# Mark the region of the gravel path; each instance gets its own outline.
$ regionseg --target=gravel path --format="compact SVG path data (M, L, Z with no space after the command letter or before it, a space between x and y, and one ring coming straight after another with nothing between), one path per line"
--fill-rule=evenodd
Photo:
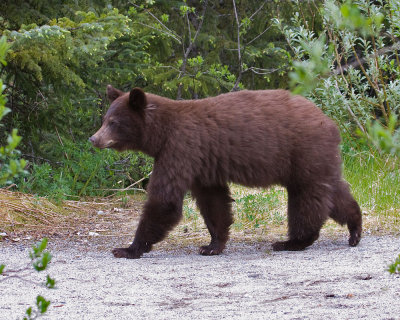
M101 251L90 248L79 249L78 244L60 240L51 250L53 257L48 273L57 280L57 289L51 290L16 278L0 279L0 319L21 319L27 307L33 304L38 293L52 301L45 319L287 319L400 319L400 275L392 276L385 270L400 252L400 242L398 238L387 236L365 236L357 248L348 248L346 239L331 239L324 237L304 252L270 252L271 243L242 244L231 242L223 255L211 257L198 256L196 248L191 247L174 251L156 250L137 260L114 259L109 251ZM12 270L22 266L28 261L29 245L12 245L2 242L0 246L0 261ZM28 279L44 281L45 275L31 272Z

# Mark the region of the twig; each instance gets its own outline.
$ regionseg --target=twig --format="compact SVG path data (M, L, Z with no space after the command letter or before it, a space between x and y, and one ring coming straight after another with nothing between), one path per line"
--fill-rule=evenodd
M256 74L263 75L269 74L280 70L283 68L264 69L262 68L253 67L247 68L249 69L244 70L244 72L249 70Z
M57 128L58 127L54 126L58 137L59 141L63 148L65 148L59 133ZM64 153L64 154L67 160L69 160L69 157L67 153L66 152L65 150Z
M99 191L101 190L106 191L116 191L121 192L134 190L132 191L139 191L144 193L148 193L147 192L145 189L137 188L132 188L116 189L111 188L109 189L93 189Z
M163 30L159 29L147 24L140 22L133 22L139 24L140 24L140 25L148 27L148 28L156 30L164 33L171 37L180 43L182 42L181 40L177 38L172 34Z
M390 122L389 121L389 118L391 114L390 110L391 111L387 97L386 85L384 79L383 80L382 70L380 66L376 47L375 38L372 34L372 42L374 50L374 57L377 69L379 73L379 77L381 81L381 86L383 90L384 96L384 100L386 103L387 109L387 113L385 112L384 114L386 123ZM385 106L383 104L382 106L383 110L385 110Z
M246 43L246 46L250 44L256 40L260 37L267 31L272 27L270 26L268 27L261 33L254 38L250 41Z
M152 17L163 27L168 31L165 31L146 25L147 26L154 29L161 31L167 34L176 40L180 43L181 43L182 39L172 30L170 29L161 21L153 14L152 14L150 10L146 9L143 10L150 15ZM129 3L137 8L140 8L140 6L129 1Z
M269 0L265 0L261 6L249 17L250 20L261 10L268 1Z
M127 190L133 186L137 185L138 184L149 177L152 173L152 171L144 177L130 185L131 186L129 186L124 189L128 189Z
M54 162L48 159L38 156L36 156L28 154L22 153L22 157L36 159L44 162L60 165L64 164L61 162Z
M8 190L12 188L12 187L17 186L17 185L13 183L14 184L12 184L9 186L3 189Z
M237 27L237 39L238 53L238 57L239 73L235 83L231 91L236 91L238 90L238 86L241 80L242 76L242 59L241 55L240 38L240 25L238 16L236 6L235 0L231 0L233 1L233 5L234 11Z

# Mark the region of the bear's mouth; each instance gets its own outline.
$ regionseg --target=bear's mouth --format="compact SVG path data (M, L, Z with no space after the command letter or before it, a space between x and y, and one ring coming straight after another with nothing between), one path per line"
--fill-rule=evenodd
M110 140L105 143L103 145L101 148L112 148L116 143L114 140Z
M128 149L127 148L123 143L113 140L109 140L111 141L108 141L100 147L101 149L110 148L120 152Z
M113 140L110 140L104 143L101 143L100 141L100 143L97 141L92 142L94 147L101 149L112 148L113 148L113 146L117 143Z

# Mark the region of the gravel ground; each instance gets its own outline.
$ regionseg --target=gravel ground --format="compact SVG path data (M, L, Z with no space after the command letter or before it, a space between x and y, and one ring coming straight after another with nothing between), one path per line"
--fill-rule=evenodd
M36 284L15 278L0 278L0 319L21 319L27 307L34 304L36 295L41 294L52 301L45 319L400 319L400 275L392 276L385 270L400 252L400 239L390 236L365 236L357 248L349 248L345 238L335 239L324 236L304 252L271 252L271 243L246 243L230 242L225 252L221 256L204 257L197 254L197 248L189 247L173 250L158 249L137 260L114 259L109 251L96 249L89 245L83 246L71 241L59 240L50 248L54 258L47 272L57 280L56 289L50 290ZM7 268L16 269L26 264L30 245L0 242L0 262L6 264ZM46 274L30 273L26 278L43 282Z

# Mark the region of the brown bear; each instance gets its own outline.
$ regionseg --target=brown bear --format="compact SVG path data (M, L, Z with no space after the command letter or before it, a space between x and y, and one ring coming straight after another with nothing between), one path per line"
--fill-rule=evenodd
M300 96L296 96L285 90L238 91L204 99L176 101L142 91L139 87L125 93L108 85L107 96L111 103L100 129L89 139L95 147L122 150L139 150L155 158L154 166L148 187L148 198L132 244L127 248L117 248L113 250L114 257L138 258L151 250L152 245L162 240L179 221L182 215L182 205L185 194L189 190L195 199L211 235L211 244L200 248L200 255L217 255L223 251L229 236L229 228L233 221L228 183L232 182L252 187L267 187L275 184L283 186L288 190L288 241L273 243L273 250L303 250L318 238L321 227L329 217L341 224L347 224L350 233L349 246L356 246L361 239L362 218L359 206L350 193L348 185L341 177L341 160L339 152L340 135L337 126L311 102Z

